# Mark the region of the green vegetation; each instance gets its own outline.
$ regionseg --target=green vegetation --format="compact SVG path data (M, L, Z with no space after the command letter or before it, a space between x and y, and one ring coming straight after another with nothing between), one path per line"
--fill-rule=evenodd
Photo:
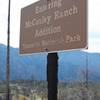
M85 84L77 82L65 83L67 82L59 82L58 87L58 100L87 100L85 99L90 100L100 100L100 83L93 82L89 82L88 84L88 88L86 88ZM47 100L47 82L45 81L19 81L17 82L11 82L10 87L11 85L11 88L12 100ZM2 97L2 95L6 90L6 88L4 84L0 84L0 97Z
M57 100L100 100L100 83L94 83L90 82L88 85L88 89L84 84L75 82L76 83L59 83L58 90L58 94L59 92L58 97L59 99Z
M0 93L5 93L6 89L6 85L4 84L0 84Z

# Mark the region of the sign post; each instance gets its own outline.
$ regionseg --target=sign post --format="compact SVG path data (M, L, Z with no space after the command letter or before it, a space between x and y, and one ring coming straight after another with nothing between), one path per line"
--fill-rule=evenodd
M22 9L21 12L21 16L20 43L20 54L23 54L36 53L48 51L47 62L47 71L48 91L48 100L57 100L57 94L58 74L58 55L56 52L60 51L77 49L86 48L87 48L87 0L51 0L47 2L44 1L46 0L41 0ZM56 53L51 53L54 52Z
M57 96L58 90L57 91L58 81L58 54L56 53L48 53L47 60L47 74L48 88L48 100L57 100Z

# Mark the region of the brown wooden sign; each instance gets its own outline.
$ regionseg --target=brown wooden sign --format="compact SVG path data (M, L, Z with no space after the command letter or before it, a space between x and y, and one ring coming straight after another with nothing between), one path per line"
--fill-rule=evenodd
M46 0L42 0L37 2L22 9L21 12L20 38L20 53L23 54L31 53L42 52L49 51L47 52L66 50L70 50L75 49L86 48L87 46L87 0L51 0L47 2L44 1Z

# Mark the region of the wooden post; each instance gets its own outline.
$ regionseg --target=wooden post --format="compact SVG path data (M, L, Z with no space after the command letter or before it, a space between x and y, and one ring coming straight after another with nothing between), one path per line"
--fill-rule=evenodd
M58 79L58 54L56 53L48 53L47 60L47 74L48 88L48 100L57 100L57 93Z
M7 89L6 100L10 100L10 88L9 84L10 80L10 8L11 0L9 0L8 9L8 24L7 37L7 57L6 61L7 59L6 66L6 85Z

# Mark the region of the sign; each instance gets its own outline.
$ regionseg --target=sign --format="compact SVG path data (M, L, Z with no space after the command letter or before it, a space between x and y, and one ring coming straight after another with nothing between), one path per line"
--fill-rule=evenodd
M87 44L87 0L51 0L47 2L45 0L41 0L24 8L22 8L21 13L20 38L20 52L21 54L34 53L43 52L48 51L48 52L65 50L78 49L82 48L86 48Z

